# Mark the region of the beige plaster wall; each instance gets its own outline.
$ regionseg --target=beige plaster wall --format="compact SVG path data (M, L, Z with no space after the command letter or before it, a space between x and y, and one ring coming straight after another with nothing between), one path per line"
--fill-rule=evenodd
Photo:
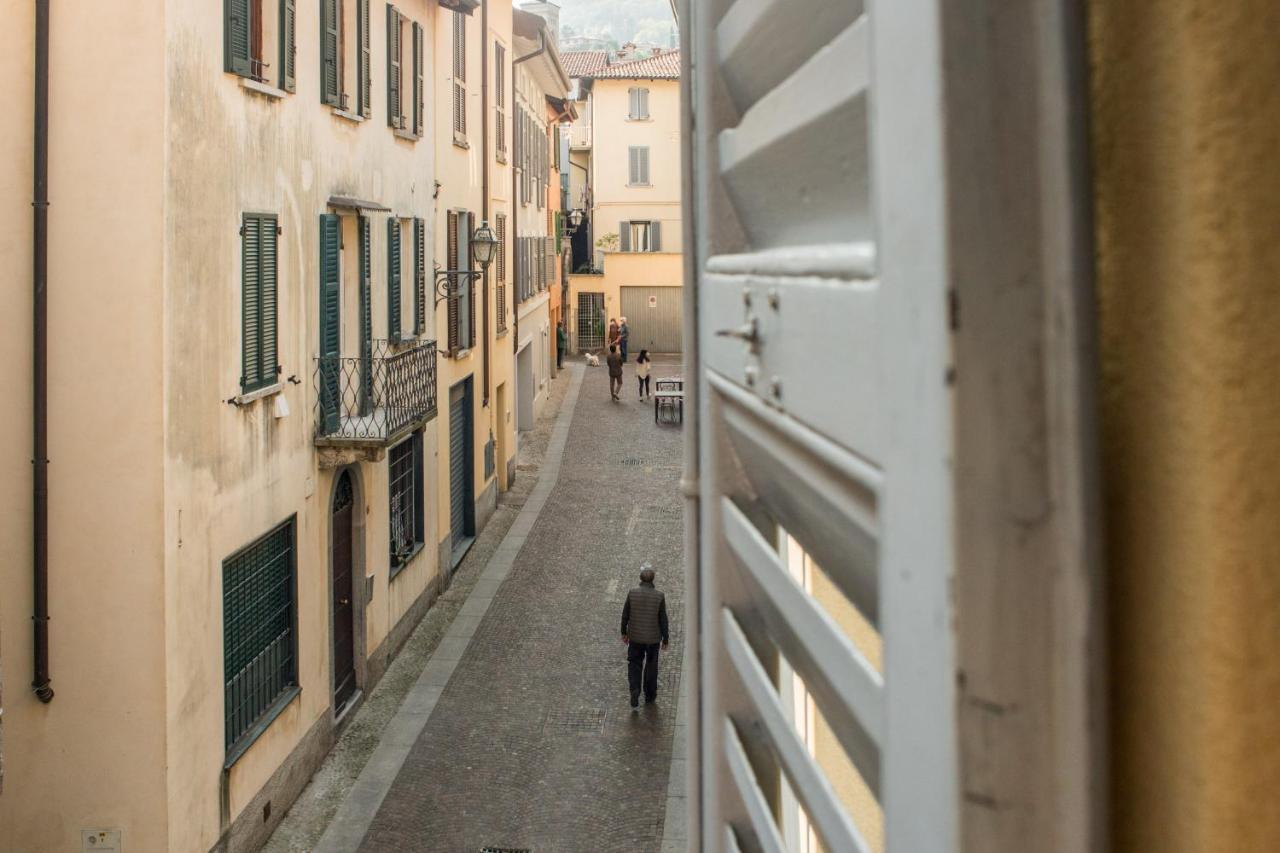
M1155 6L1096 0L1089 4L1098 293L1100 301L1105 502L1110 589L1113 840L1116 851L1273 851L1280 848L1280 810L1273 807L1280 780L1280 562L1275 538L1280 511L1280 285L1280 199L1276 153L1280 148L1279 48L1280 6L1266 1L1206 5L1182 0Z
M51 4L49 280L50 646L53 702L42 706L27 687L31 679L31 264L33 3L6 2L0 61L10 96L0 129L1 261L8 272L0 344L8 368L0 375L0 393L10 406L0 429L0 468L6 483L0 514L0 624L5 660L5 789L0 798L0 851L79 850L81 828L121 828L132 850L165 850L168 818L165 793L165 665L163 542L163 270L164 10L162 4Z
M481 112L482 36L480 11L466 18L467 51L467 148L454 144L452 126L452 60L453 12L437 5L434 49L436 102L441 106L434 119L438 190L434 208L438 226L435 234L436 256L443 269L447 257L446 226L449 209L466 209L474 214L477 226L480 222L483 204L483 173L487 159L481 145ZM473 445L474 495L479 501L490 486L496 488L495 478L484 477L484 448L493 425L491 406L484 405L482 354L486 346L480 312L481 302L477 302L476 346L460 359L440 358L438 380L440 413L436 421L438 466L437 491L437 538L443 542L449 539L449 391L455 384L473 376ZM436 333L443 347L447 347L447 313L443 301L437 314ZM475 284L475 298L480 299L480 284Z
M595 239L618 232L620 221L662 220L662 249L671 252L681 252L681 217L680 92L678 80L595 80L592 100L594 146L592 152L595 205L593 225ZM650 150L650 187L629 186L629 146L648 146ZM629 120L629 90L634 87L648 87L650 120Z
M506 312L506 329L498 329L496 292L499 285L496 260L490 271L491 388L492 392L490 418L495 437L495 466L499 491L509 489L508 470L514 472L516 455L515 397L513 331L516 321L514 294L512 185L514 152L514 101L511 65L518 51L512 43L512 5L509 1L490 3L489 22L491 45L498 44L504 46L506 64L504 69L505 101L503 108L506 149L505 162L498 160L496 123L490 125L490 190L491 224L495 224L498 212L506 215L507 237L503 250L505 255L505 278L501 283L505 290ZM494 48L490 46L490 66L494 66Z
M393 212L372 214L372 310L374 338L387 338L387 218L433 217L434 144L427 138L416 142L396 138L386 122L385 6L375 2L371 11L373 118L361 123L342 118L319 101L318 4L297 5L297 93L277 100L244 89L239 78L223 72L221 5L170 0L167 20L166 185L165 319L167 644L169 809L184 818L170 824L168 850L206 850L219 837L223 750L222 559L294 514L297 519L297 650L301 693L230 770L230 817L234 820L318 718L332 712L329 521L334 472L320 469L314 445L314 359L318 344L318 222L332 194L375 200ZM237 393L240 370L240 215L247 210L279 214L279 359L289 416L276 419L271 397L237 408L224 402ZM357 555L356 594L362 593L360 564L373 579L373 596L357 617L366 650L372 653L437 572L433 507L428 506L428 545L394 581L389 580L386 458L361 464L357 474L364 518L364 555ZM356 249L354 220L344 219L344 354L355 354ZM413 0L396 4L402 13L432 30L435 3ZM435 478L435 427L429 423L425 445L427 484ZM403 266L411 282L413 232L405 222ZM345 89L355 101L355 74L349 73ZM405 311L404 330L411 331L412 311ZM434 115L427 98L428 128Z

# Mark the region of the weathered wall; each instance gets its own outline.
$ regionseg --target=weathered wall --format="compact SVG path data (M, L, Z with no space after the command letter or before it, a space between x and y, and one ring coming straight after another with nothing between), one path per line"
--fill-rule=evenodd
M0 851L79 850L81 828L121 828L134 851L166 850L165 754L163 513L162 308L164 26L163 4L51 4L49 282L49 520L51 705L41 705L31 692L31 307L32 91L34 3L5 2L0 66L10 95L0 127L1 261L6 271L6 310L0 314L0 349L7 367L0 376L0 394L10 405L0 430L0 471L6 485L0 506L0 623L5 659L5 790L0 799Z
M670 252L681 252L681 224L680 91L678 80L625 80L603 79L595 81L593 99L593 187L595 195L594 234L596 239L619 231L619 221L660 220L662 224L662 250ZM651 187L629 187L629 146L649 146ZM629 88L648 87L650 120L629 121Z
M1211 5L1185 0L1158 5L1092 0L1091 15L1092 111L1102 358L1103 413L1112 643L1113 831L1116 851L1268 851L1280 849L1280 811L1271 806L1280 783L1280 559L1275 541L1280 509L1280 298L1280 188L1276 154L1280 149L1280 47L1280 5L1262 0Z
M393 212L371 214L373 337L387 338L387 218L433 217L434 144L396 138L387 124L385 7L375 2L371 11L373 116L365 122L351 121L321 103L319 88L318 4L297 4L297 92L278 100L248 90L222 67L222 4L169 0L166 122L165 317L167 636L169 806L183 818L169 826L168 850L207 850L219 837L223 747L222 560L295 513L297 517L297 648L301 693L232 767L229 778L230 817L234 820L317 720L332 713L329 518L334 472L320 469L312 438L314 427L314 357L318 349L318 219L333 194L374 200ZM285 387L290 415L276 419L270 396L239 408L223 402L240 392L240 217L247 210L279 214L278 353ZM365 552L356 558L357 603L363 596L363 575L373 576L373 597L356 617L366 651L372 654L437 573L433 507L428 499L428 546L393 581L389 580L386 457L358 469ZM353 221L344 220L344 355L355 355L357 246ZM432 30L435 3L413 0L397 4L402 13ZM435 479L434 425L427 425L425 480ZM412 230L403 231L405 282L412 282ZM352 70L344 87L355 104L356 80ZM412 312L405 311L404 329L411 330Z

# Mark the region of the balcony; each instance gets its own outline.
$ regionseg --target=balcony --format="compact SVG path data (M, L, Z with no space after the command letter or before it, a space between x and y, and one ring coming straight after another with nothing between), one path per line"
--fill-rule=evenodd
M331 453L321 461L324 468L360 459L379 459L386 448L434 417L437 410L437 353L435 340L397 344L384 340L374 340L369 355L352 357L324 356L316 358L314 375L315 397L315 443L317 447L344 449L360 453Z

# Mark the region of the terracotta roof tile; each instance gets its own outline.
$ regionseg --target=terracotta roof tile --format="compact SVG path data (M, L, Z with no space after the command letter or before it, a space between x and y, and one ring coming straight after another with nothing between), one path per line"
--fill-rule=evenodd
M562 53L560 57L565 71L570 78L595 77L608 66L608 52L603 50L587 50L585 51L569 51Z
M680 50L670 50L649 58L612 63L592 76L607 79L679 79L681 75Z

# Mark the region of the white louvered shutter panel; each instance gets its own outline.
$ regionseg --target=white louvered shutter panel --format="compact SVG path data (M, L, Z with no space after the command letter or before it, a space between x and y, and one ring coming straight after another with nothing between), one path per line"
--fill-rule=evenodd
M1070 182L1082 150L1069 107L1077 81L1066 47L1080 32L1067 0L1039 0L1036 13L988 18L983 6L935 0L691 0L682 6L693 74L684 109L692 192L685 209L697 348L690 370L698 420L696 550L691 559L689 638L694 639L692 850L807 851L810 830L824 850L905 853L1084 853L1105 848L1095 733L1090 595L1089 443L1072 431L1088 414L1082 355L1084 208ZM630 148L630 179L648 179L639 148Z

